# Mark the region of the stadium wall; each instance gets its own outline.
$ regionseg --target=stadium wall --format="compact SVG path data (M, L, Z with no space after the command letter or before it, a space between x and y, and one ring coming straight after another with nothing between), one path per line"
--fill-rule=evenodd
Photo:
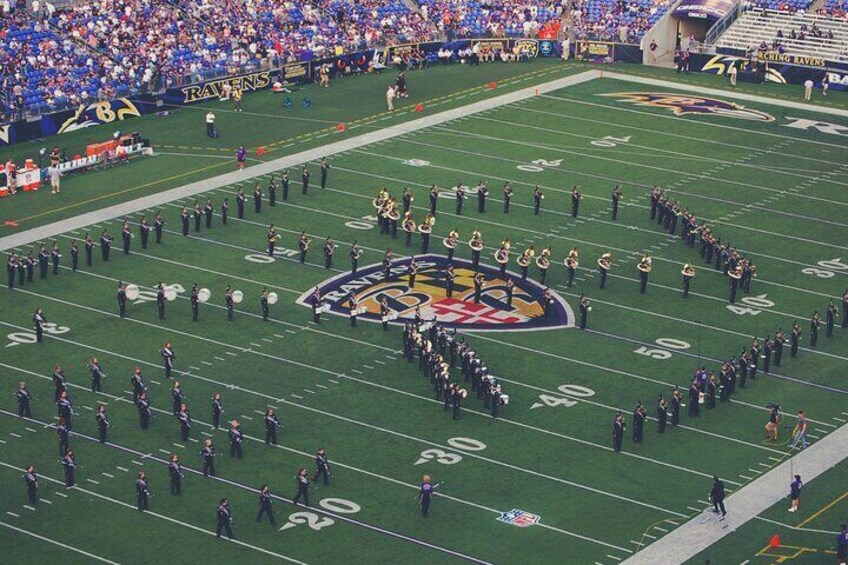
M781 55L766 59L760 59L760 65L764 81L782 84L802 84L809 79L813 80L816 86L820 87L822 79L827 75L830 82L830 88L834 90L848 91L848 64L830 62L822 59L816 60L806 57L800 58L790 55ZM720 75L726 75L732 63L747 60L743 56L732 54L693 54L690 66L691 70L701 72Z

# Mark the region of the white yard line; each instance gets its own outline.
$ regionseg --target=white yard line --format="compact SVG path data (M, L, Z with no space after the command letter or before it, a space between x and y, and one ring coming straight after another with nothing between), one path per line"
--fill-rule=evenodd
M120 565L118 562L112 561L101 556L86 551L79 548L35 533L0 521L0 526L4 527L40 540L57 546L79 554L97 561L114 565ZM17 515L7 512L9 514L18 517Z

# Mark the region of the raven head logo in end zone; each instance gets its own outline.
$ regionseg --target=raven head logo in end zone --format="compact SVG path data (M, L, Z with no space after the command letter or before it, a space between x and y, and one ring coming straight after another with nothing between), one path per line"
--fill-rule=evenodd
M384 270L381 264L373 264L358 270L357 274L345 273L332 278L318 285L324 303L332 314L349 316L348 300L353 293L356 297L360 308L367 310L358 319L381 323L380 303L385 296L390 309L399 316L390 323L401 325L414 320L417 307L423 320L437 319L444 327L480 331L506 331L551 329L574 327L574 317L572 309L559 294L552 293L553 304L546 319L542 305L544 286L532 280L522 280L518 274L508 272L514 283L512 307L506 308L506 280L501 278L498 269L481 264L478 269L484 276L485 282L480 303L474 304L473 269L469 261L454 259L455 278L452 297L447 298L445 273L449 263L445 256L429 254L415 257L419 268L414 288L409 287L408 266L412 258L407 257L394 262L389 280L384 280ZM312 307L311 297L313 290L299 296L297 304Z
M621 93L600 94L601 96L616 97L622 98L637 105L671 109L675 115L696 114L711 114L741 119L769 122L774 121L774 117L764 112L747 108L732 102L709 98L704 98L687 94L665 93L648 93L627 92Z

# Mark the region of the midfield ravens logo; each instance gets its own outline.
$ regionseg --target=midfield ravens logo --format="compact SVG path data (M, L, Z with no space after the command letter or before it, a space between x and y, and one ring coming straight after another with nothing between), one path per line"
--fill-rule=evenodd
M716 99L704 98L685 94L665 93L644 93L626 92L622 93L601 94L602 96L617 97L622 98L639 106L646 106L671 109L675 115L698 114L711 114L741 119L770 122L774 120L773 116L763 112L746 108L735 103Z
M358 318L378 323L382 321L380 303L385 296L389 308L398 316L389 323L400 325L414 320L417 307L424 322L435 318L447 328L472 329L478 331L507 331L553 329L574 326L574 317L571 308L558 294L552 292L552 303L545 318L543 303L544 286L530 280L522 281L517 273L506 272L515 284L511 306L507 308L506 280L501 278L498 269L480 264L479 269L486 279L479 305L474 302L473 269L469 261L453 259L455 276L452 297L447 297L446 274L448 263L446 256L430 255L415 256L419 267L414 288L409 287L409 257L397 260L393 264L388 282L382 264L375 264L359 269L356 274L346 273L328 280L318 286L325 305L329 306L330 313L346 317L350 315L349 300L352 294L356 296L360 308L366 309ZM312 290L298 297L297 303L312 308Z
M540 520L540 516L518 509L513 509L509 511L501 513L497 520L512 525L520 527L528 527L537 524Z

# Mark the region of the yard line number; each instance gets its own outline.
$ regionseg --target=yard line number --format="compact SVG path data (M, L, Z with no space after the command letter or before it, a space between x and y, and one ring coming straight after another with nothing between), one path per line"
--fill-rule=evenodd
M839 272L846 274L848 274L848 264L842 262L842 258L836 258L829 260L823 260L817 262L818 267L810 267L804 268L800 271L804 274L821 278L832 278Z
M335 524L335 520L326 516L321 516L316 513L307 511L300 511L292 513L288 517L288 522L283 525L278 531L282 531L304 525L315 531L319 531L324 528ZM331 498L322 498L317 504L322 508L328 511L338 514L353 514L357 513L361 510L361 506L354 502L343 498Z
M765 309L771 308L775 306L775 303L767 298L767 293L755 296L745 296L741 298L740 302L746 306L742 306L735 304L729 304L725 307L730 311L738 315L750 315L755 316L759 314Z
M573 397L582 398L587 398L595 395L595 391L587 387L573 384L562 384L557 389L559 392L572 398L563 397L546 394L539 395L538 401L531 405L530 410L542 407L557 407L561 406L567 408L578 404L578 400L573 400Z
M451 465L461 462L463 458L460 454L446 451L439 448L431 448L422 451L419 455L419 459L414 463L417 465L430 461L434 461L440 464ZM455 449L468 452L475 452L485 450L488 446L481 441L466 437L455 437L447 440L447 444Z
M671 350L685 350L690 348L692 345L685 341L673 338L657 338L654 343L662 348L651 348L647 346L642 346L635 350L634 353L659 360L666 360L671 358L673 354Z

